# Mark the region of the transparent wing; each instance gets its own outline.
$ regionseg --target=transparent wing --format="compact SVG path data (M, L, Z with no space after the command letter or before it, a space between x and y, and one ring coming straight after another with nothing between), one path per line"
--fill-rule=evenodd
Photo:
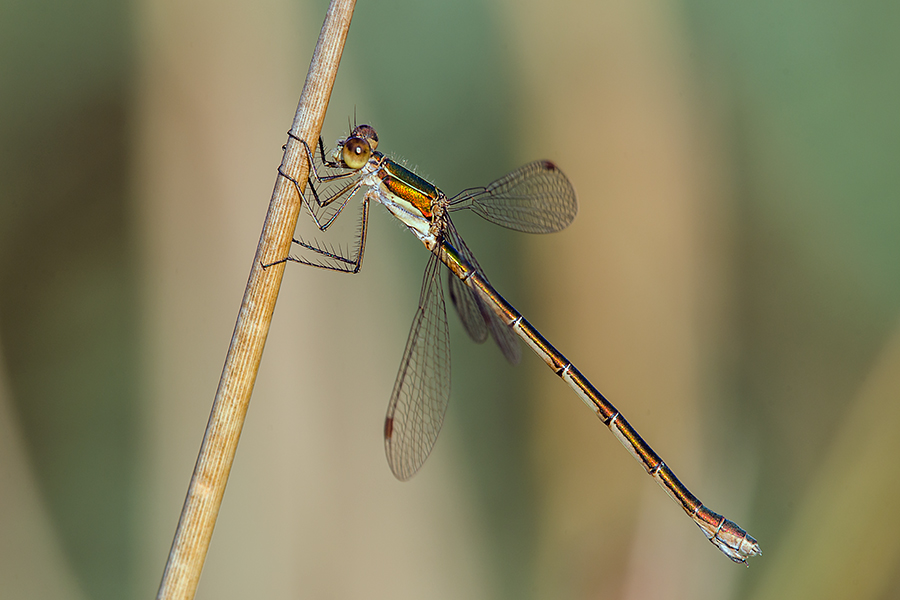
M488 329L509 362L517 365L521 359L521 349L516 333L507 325L482 301L480 297L447 269L451 299L458 312L466 330L475 342L482 343L486 339ZM460 236L452 222L448 218L446 232L449 241L478 272L482 277L487 278L474 256Z
M449 335L438 259L433 254L426 268L418 310L413 322L387 411L384 434L386 454L390 466L397 479L406 480L415 474L431 452L442 426L450 396L450 366Z
M510 229L530 233L549 233L561 230L571 223L577 212L577 202L574 189L568 179L556 165L549 161L537 161L521 167L483 188L473 188L462 192L451 200L450 211L469 209L487 220Z
M465 284L448 269L446 268L450 298L465 328L472 340L479 344L486 341L488 334L488 324L489 316L483 303ZM481 270L454 228L451 223L446 230L448 238L451 244L460 251L469 263L478 270Z

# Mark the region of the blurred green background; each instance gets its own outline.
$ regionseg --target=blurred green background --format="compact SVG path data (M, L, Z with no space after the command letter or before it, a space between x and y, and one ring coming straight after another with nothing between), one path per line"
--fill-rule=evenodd
M380 210L373 211L364 270L356 276L289 267L253 400L197 598L900 598L900 466L900 141L900 4L885 2L538 2L451 2L360 2L324 128L327 145L345 132L348 117L377 127L383 149L451 193L492 180L526 161L550 157L571 177L579 196L580 214L569 230L552 236L516 235L462 215L456 223L496 287L603 391L698 496L756 536L765 554L742 569L717 552L566 387L530 354L512 368L490 344L474 346L451 313L453 396L444 431L427 465L409 484L395 482L382 455L381 422L415 306L426 252ZM4 1L0 11L0 598L143 599L155 594L210 407L286 137L326 5L320 2Z

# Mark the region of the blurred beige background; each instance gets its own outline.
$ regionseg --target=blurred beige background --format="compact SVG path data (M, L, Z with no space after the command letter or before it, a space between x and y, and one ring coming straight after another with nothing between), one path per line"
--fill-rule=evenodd
M383 456L382 419L415 308L426 251L381 210L372 210L365 268L355 276L290 266L197 598L894 598L900 596L898 523L900 396L900 72L900 9L885 3L783 2L735 6L709 2L463 2L360 2L323 132L330 146L354 117L377 127L383 150L449 192L487 183L526 161L550 157L571 177L579 196L579 216L568 230L548 237L510 233L463 214L455 222L494 284L608 396L696 495L756 536L765 552L746 569L731 563L709 543L570 391L531 354L511 368L490 343L476 347L451 313L453 395L443 433L423 470L408 484L394 480ZM5 2L0 12L0 598L121 599L155 595L211 404L278 165L326 2Z

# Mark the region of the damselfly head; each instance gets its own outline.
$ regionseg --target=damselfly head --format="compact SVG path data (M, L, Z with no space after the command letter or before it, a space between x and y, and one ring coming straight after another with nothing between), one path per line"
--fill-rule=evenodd
M368 142L373 151L377 149L378 143L378 137L374 127L366 124L355 126L350 135L351 138L356 137L364 139Z
M350 137L343 142L341 146L341 160L349 169L360 169L367 163L373 152L373 149L365 138L359 137Z
M333 159L341 162L349 168L354 169L361 169L368 161L378 146L378 135L372 126L364 124L354 127L350 135L345 139L339 141L332 155Z

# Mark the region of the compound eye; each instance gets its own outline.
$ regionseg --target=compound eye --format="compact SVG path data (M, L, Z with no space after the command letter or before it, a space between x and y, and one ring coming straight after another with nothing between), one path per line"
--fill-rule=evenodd
M372 154L372 150L366 140L356 137L352 137L344 142L342 150L342 160L350 169L360 169L365 165Z

